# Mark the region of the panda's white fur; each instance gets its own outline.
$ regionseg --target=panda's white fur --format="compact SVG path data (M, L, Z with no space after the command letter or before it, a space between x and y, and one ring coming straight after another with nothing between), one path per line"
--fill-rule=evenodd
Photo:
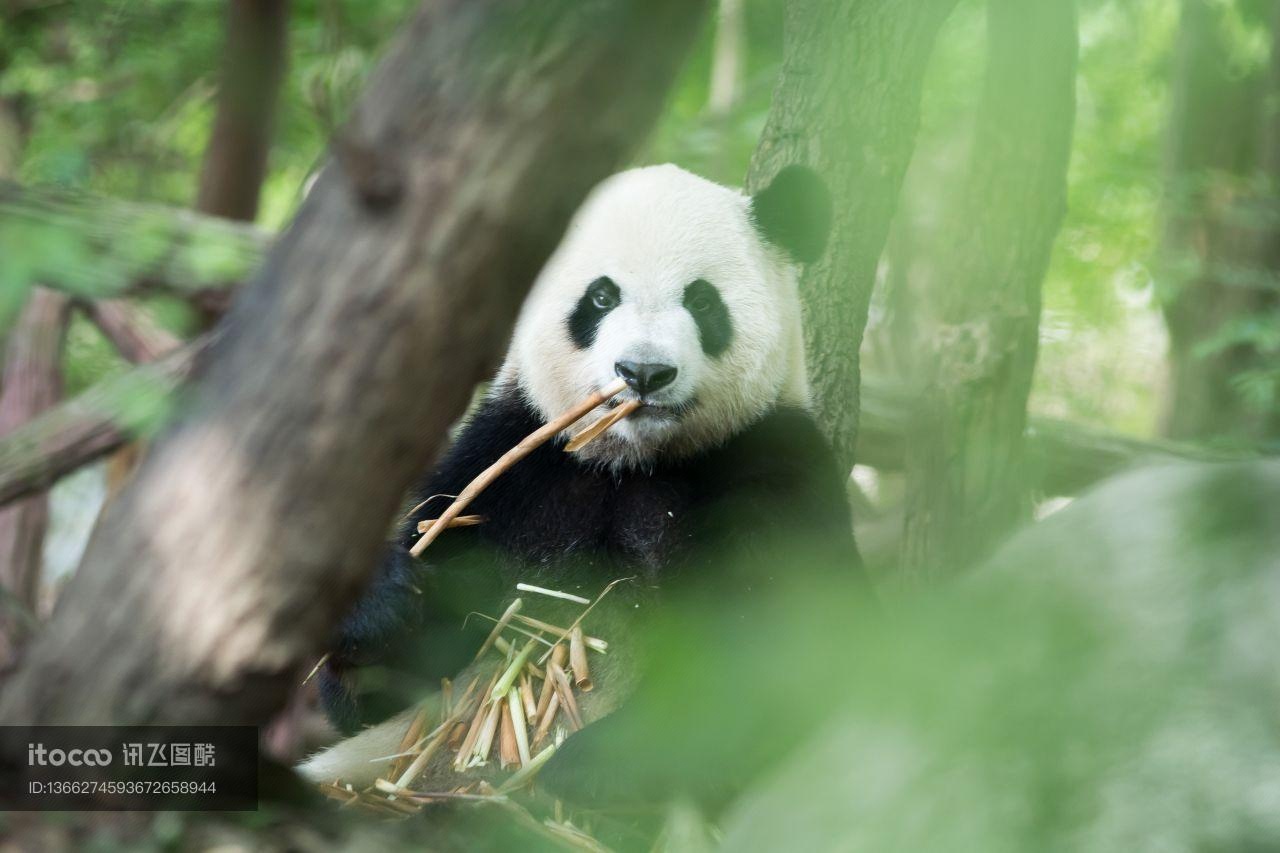
M554 417L615 378L614 363L626 359L673 364L679 371L675 382L646 401L660 407L693 404L679 419L645 416L626 419L585 451L593 457L617 464L642 464L659 454L690 454L723 441L779 402L804 407L809 401L795 266L783 252L764 241L752 220L751 198L669 164L627 170L606 180L592 192L572 222L563 241L535 283L522 309L498 386L514 382L544 419ZM728 350L712 359L703 352L694 320L681 303L686 285L700 278L716 287L730 314L734 333ZM573 346L565 320L592 280L606 275L621 288L622 303L605 317L592 346L584 351Z
M624 171L602 182L589 196L533 286L519 316L508 355L494 384L493 395L520 394L545 421L616 379L615 363L622 360L666 363L679 368L675 382L646 398L646 409L680 409L679 417L631 417L589 447L590 460L606 465L644 467L658 457L691 455L723 443L779 404L806 409L809 402L795 261L786 252L766 241L753 218L752 198L668 164ZM394 754L409 718L403 714L317 754L297 767L302 776L319 782L340 778L357 785L370 784L386 765L374 759ZM686 286L700 278L714 286L728 311L733 331L728 348L713 357L704 352L696 322L681 302ZM605 275L621 290L621 303L601 320L592 345L582 350L574 343L566 321L591 283ZM635 397L629 389L620 398Z

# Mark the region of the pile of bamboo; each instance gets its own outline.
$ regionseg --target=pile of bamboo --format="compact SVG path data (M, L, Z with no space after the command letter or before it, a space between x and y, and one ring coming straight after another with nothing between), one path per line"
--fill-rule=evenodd
M322 792L348 805L391 818L413 815L431 802L498 799L529 784L566 738L583 727L576 695L594 689L588 653L607 654L608 642L585 633L581 623L594 607L620 580L605 587L594 601L567 593L518 583L519 591L572 601L585 607L569 625L561 627L523 613L524 598L515 598L498 619L475 657L479 667L492 660L491 676L474 675L459 696L449 680L442 682L439 721L433 726L426 702L410 720L396 754L385 757L389 770L372 785L359 790L339 779L321 785ZM450 764L460 783L440 792L415 789L415 783L436 756L452 754ZM492 767L495 762L500 770L512 772L497 788L469 773L475 767Z

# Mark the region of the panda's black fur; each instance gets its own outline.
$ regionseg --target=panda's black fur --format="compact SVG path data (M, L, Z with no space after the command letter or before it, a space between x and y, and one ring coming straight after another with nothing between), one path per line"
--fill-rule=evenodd
M384 719L409 704L415 684L428 685L459 670L474 652L475 638L461 635L457 627L471 610L493 613L519 580L592 596L609 580L635 576L630 595L643 597L658 586L667 591L708 585L766 592L773 572L787 571L791 542L803 541L820 552L805 565L853 575L859 567L842 476L828 445L807 411L777 406L722 446L685 459L659 461L650 469L620 471L576 459L557 441L543 445L484 491L467 510L486 519L480 526L450 530L432 545L424 564L408 556L419 521L437 516L449 499L426 500L432 496L457 494L469 481L543 422L514 388L493 392L468 422L435 471L423 483L414 501L426 501L402 526L368 592L348 616L321 676L322 699L333 720L347 732ZM355 667L375 663L397 673L396 689L379 690L357 700L348 682Z

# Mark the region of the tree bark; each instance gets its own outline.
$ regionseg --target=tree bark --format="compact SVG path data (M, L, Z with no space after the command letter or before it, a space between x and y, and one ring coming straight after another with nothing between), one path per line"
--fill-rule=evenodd
M69 312L67 297L38 287L33 291L7 341L0 394L0 435L7 435L56 403L61 392L60 356ZM13 613L13 604L35 612L45 534L48 524L48 496L41 492L0 510L0 582L10 598L0 608L0 666L8 661L25 638L27 622Z
M969 162L949 228L953 241L945 277L916 308L935 315L917 320L918 338L928 348L919 417L908 433L906 512L902 561L905 572L925 578L972 564L1029 515L1030 500L1024 443L1028 400L1037 351L1041 288L1066 205L1066 179L1074 122L1078 43L1074 4L1060 0L988 0L986 80Z
M378 558L387 526L405 489L433 456L446 428L460 414L473 386L495 368L524 292L589 187L618 166L652 121L705 8L687 0L580 2L568 0L429 0L373 77L336 152L289 229L232 310L187 415L154 448L128 489L108 507L58 609L0 695L0 721L18 723L191 721L261 723L284 704L296 673L310 665Z
M280 86L286 66L289 7L287 0L228 0L226 34L216 113L212 132L205 151L196 206L199 211L229 219L251 221L256 218L272 140Z
M1276 5L1270 75L1241 75L1234 70L1227 9L1209 0L1184 0L1172 80L1174 105L1167 136L1166 165L1168 196L1162 254L1165 286L1161 295L1169 336L1170 382L1162 416L1162 431L1170 438L1253 442L1280 439L1280 387L1272 386L1278 397L1270 407L1250 407L1233 381L1250 370L1280 375L1280 359L1249 339L1203 352L1212 339L1235 324L1280 310L1274 279L1280 267L1280 231L1275 224L1280 203L1280 140L1273 102L1280 89L1280 6Z
M856 445L859 398L859 351L876 269L915 142L924 72L939 27L955 5L955 0L924 0L910 4L881 0L821 3L796 1L788 5L785 20L784 57L773 105L746 180L749 191L764 187L783 166L797 162L815 167L829 182L835 203L832 236L824 258L804 269L801 281L808 362L817 415L843 466L852 469Z

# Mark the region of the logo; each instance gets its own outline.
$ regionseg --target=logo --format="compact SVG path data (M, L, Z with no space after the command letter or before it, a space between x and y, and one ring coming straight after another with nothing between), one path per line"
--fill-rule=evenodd
M106 749L47 749L43 743L28 744L28 766L109 766L112 761L112 753Z

